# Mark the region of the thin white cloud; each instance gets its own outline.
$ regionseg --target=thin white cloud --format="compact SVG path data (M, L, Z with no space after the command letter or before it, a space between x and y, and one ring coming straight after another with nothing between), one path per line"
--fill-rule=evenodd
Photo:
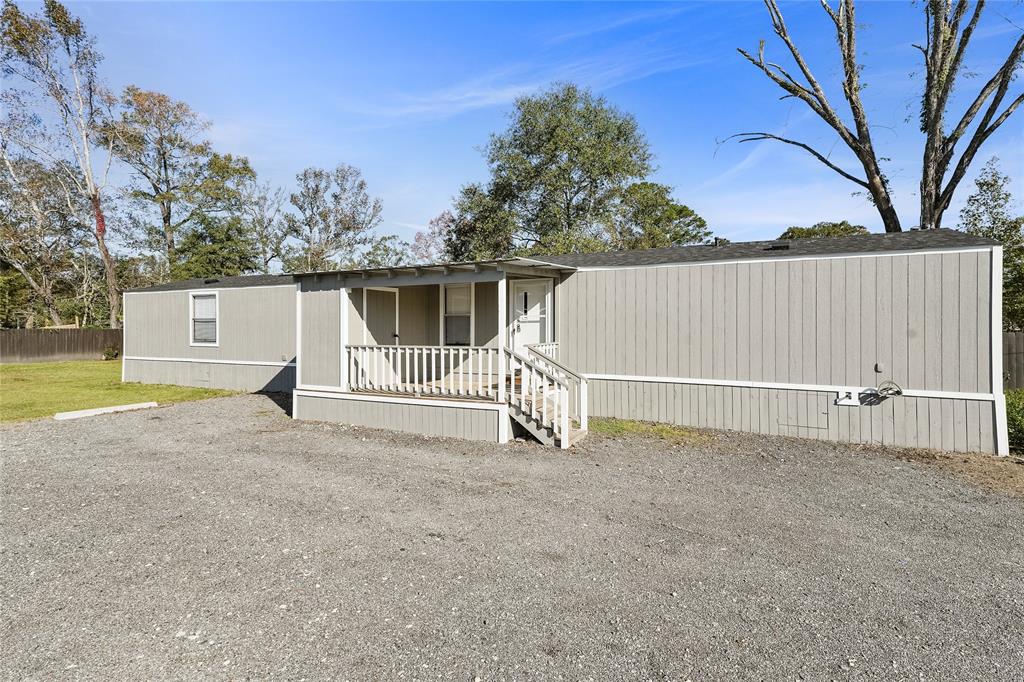
M372 101L343 100L337 104L342 111L369 119L368 127L377 128L411 121L448 118L466 112L490 107L507 105L519 97L560 81L572 81L599 91L659 74L678 70L709 62L710 58L705 56L694 58L679 49L677 45L661 47L645 42L620 45L615 49L585 56L560 60L538 58L534 64L520 64L483 74L473 78L419 94L397 93Z
M675 6L620 16L599 22L593 22L585 26L578 26L571 30L553 36L548 40L549 44L558 44L617 30L629 26L641 23L660 21L673 17L693 7L691 6Z

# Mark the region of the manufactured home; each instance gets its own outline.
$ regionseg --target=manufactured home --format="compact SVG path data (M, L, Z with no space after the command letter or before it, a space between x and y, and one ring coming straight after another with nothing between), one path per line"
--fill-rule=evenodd
M1001 368L1001 247L995 242L947 229L823 239L757 242L280 275L214 278L172 283L125 293L124 380L292 392L294 417L498 442L520 433L565 448L586 434L589 417L612 417L839 441L1004 454L1008 448Z

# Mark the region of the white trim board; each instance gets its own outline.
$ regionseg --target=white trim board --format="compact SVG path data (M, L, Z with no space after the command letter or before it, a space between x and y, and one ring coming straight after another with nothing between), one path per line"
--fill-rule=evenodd
M296 396L314 397L369 402L374 402L455 408L501 412L506 406L498 402L464 401L394 396L371 395L333 390L318 390L307 387L296 387L293 392ZM324 389L329 389L332 387L320 387Z
M297 364L293 361L258 361L236 360L186 358L151 357L141 356L123 356L121 360L128 361L171 362L178 362L208 364L243 365L254 366L293 367Z
M302 340L302 295L301 282L294 283L295 295L295 329L294 333L295 351L295 380L296 384L301 383L302 379L301 372Z
M889 251L872 253L827 254L819 255L783 256L768 258L739 258L716 260L692 261L652 264L625 265L619 266L558 266L578 272L589 272L614 270L647 269L671 267L691 267L705 265L756 263L765 263L865 258L878 257L889 257L957 253L989 252L993 247L989 246L969 247L955 249L939 249L908 251Z
M126 369L124 361L124 353L126 345L127 335L127 319L125 303L125 293L122 292L121 302L122 330L121 366L121 382L125 384L126 374Z
M138 295L161 294L184 293L194 291L212 291L249 290L290 287L294 287L295 283L288 283L286 284L245 286L227 287L214 287L194 289L165 289L153 291L129 291L123 292L123 295Z
M450 345L446 343L446 331L445 320L448 315L446 294L448 287L458 287L469 286L470 296L469 310L470 326L470 338L469 347L476 347L476 281L463 283L442 283L437 285L439 298L438 313L438 321L439 347L452 347L456 348L465 347L460 345ZM452 313L452 315L463 316L458 313Z
M814 392L843 393L852 390L862 390L872 387L765 382L737 380L720 380L716 379L634 375L602 374L585 373L581 375L587 380L604 381L627 381L643 383L662 383L764 389L779 390L792 390ZM997 400L997 396L991 393L951 392L911 389L904 389L902 395L906 397L971 400L991 402Z
M220 291L196 290L188 291L187 297L189 313L188 337L189 347L219 347L221 339L221 327L220 323L221 317L219 304L220 300L219 295ZM195 341L195 330L194 326L195 314L195 301L196 297L200 297L205 298L213 295L215 311L214 313L215 331L214 335L216 339L212 342L199 342Z
M995 450L997 455L1006 457L1009 453L1009 441L1003 379L1002 314L1003 250L1002 246L996 246L992 248L991 265L991 292L990 296L991 316L991 386L995 399Z

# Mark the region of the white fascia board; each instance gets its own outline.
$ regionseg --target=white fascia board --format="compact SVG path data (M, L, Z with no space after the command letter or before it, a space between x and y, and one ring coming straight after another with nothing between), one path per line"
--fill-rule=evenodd
M136 356L123 356L122 360L131 361L179 362L187 363L210 364L241 365L282 367L294 367L296 363L292 362L236 360L212 359L186 358L156 357Z

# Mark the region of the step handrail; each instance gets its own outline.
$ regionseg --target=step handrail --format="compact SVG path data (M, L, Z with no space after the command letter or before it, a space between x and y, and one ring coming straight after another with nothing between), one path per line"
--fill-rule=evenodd
M579 421L580 429L584 431L588 430L588 381L585 377L566 366L539 348L553 345L557 351L557 344L544 343L546 344L535 344L526 346L528 352L538 357L541 362L548 364L565 374L566 378L575 385L577 393L577 414L573 415Z
M551 429L563 449L568 448L570 444L569 383L564 379L545 367L540 362L527 358L506 346L504 352L508 362L509 389L506 395L506 402L539 423L542 427ZM520 383L517 390L515 378L517 369L520 374ZM553 392L554 401L549 401L549 391Z
M540 357L543 361L550 364L563 372L570 378L578 382L587 381L584 377L560 362L543 351L539 349L539 346L551 344L535 344L526 346L528 352Z

